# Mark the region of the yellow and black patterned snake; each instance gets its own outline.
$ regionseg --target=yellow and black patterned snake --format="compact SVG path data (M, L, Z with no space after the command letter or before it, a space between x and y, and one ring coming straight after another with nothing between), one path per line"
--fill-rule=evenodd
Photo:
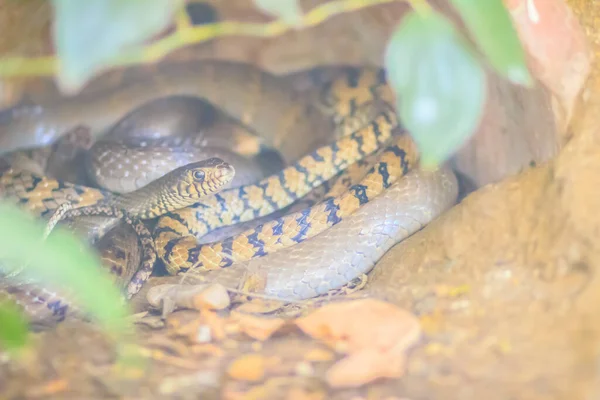
M352 70L305 96L300 96L282 79L245 65L204 61L200 63L169 65L149 82L134 82L103 96L69 99L42 106L26 106L0 115L0 144L12 150L35 144L48 144L78 124L86 124L94 133L114 127L89 150L86 164L94 184L113 187L101 189L56 180L13 165L0 173L0 188L6 197L16 199L24 208L48 218L60 204L70 203L74 208L65 212L65 217L103 218L94 221L103 234L121 217L136 225L137 219L156 219L152 235L156 253L170 275L191 270L200 271L215 280L240 283L240 271L268 271L263 290L283 297L308 298L342 286L362 271L366 273L391 245L415 231L456 202L457 186L453 173L445 169L435 172L412 171L419 161L416 147L397 121L391 92L381 70ZM221 160L201 161L212 152L197 146L210 144L210 138L120 138L114 133L127 128L127 122L114 125L127 111L161 97L183 95L206 99L230 118L245 129L230 128L218 138L258 143L242 155L252 157L270 145L280 152L287 166L278 171L227 186L232 173L250 169L224 146L214 145L224 154ZM202 238L218 229L261 220L279 212L283 214L213 243L200 243ZM64 318L67 306L49 292L42 300L37 302L51 310L54 317ZM27 307L33 296L13 281L0 288ZM128 297L136 293L149 274L146 255L145 261L127 287ZM404 218L411 222L405 232L396 215L390 222L387 216L408 204ZM160 154L170 156L176 151L185 155L174 162L149 165ZM359 225L350 231L344 245L342 226L349 228L353 217ZM309 196L319 187L326 195L311 201ZM354 233L370 246L358 245ZM285 214L295 203L297 211ZM104 252L114 257L115 248ZM26 139L19 139L22 132L27 132Z

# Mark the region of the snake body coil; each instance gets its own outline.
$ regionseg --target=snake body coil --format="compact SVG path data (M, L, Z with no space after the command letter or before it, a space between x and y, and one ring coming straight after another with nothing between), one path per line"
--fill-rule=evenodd
M452 171L446 168L430 172L414 170L395 183L379 196L333 227L308 240L291 247L285 251L273 253L262 258L249 260L218 271L196 271L191 278L192 281L199 276L208 281L221 283L227 287L242 287L253 292L290 300L302 300L325 294L330 290L339 289L354 279L368 273L382 256L394 245L422 228L453 205L458 195L458 183Z
M386 249L421 226L417 224L404 231L387 228L388 204L415 195L409 214L416 213L421 205L428 210L420 220L424 224L450 206L456 200L455 185L448 170L432 176L409 172L418 162L417 148L399 124L392 104L393 98L382 73L368 69L359 74L354 70L313 93L313 99L300 99L276 79L248 68L239 76L241 66L209 62L192 76L190 67L176 66L157 79L153 87L155 94L193 95L210 100L282 153L289 165L279 172L253 182L219 191L222 182L200 194L182 180L157 179L140 190L131 185L116 196L104 191L52 180L13 169L0 174L0 185L10 197L15 197L26 207L46 215L64 202L72 202L77 207L65 213L67 218L99 215L150 219L158 217L153 235L157 254L169 273L176 274L192 269L199 274L218 275L220 280L233 275L239 284L240 271L268 271L264 291L284 297L306 298L340 286L345 279L367 270ZM92 104L103 117L91 117L96 130L115 120L115 96L128 99L131 105L143 104L152 97L141 84L134 84L113 95L113 99L87 99L79 104L70 99L45 110L46 120L37 114L12 124L0 125L7 133L4 139L13 147L18 147L11 132L22 126L44 126L47 134L66 127L67 116L78 108L86 117ZM215 243L199 245L198 240L216 230L266 217L292 206L305 203L294 213L276 218ZM349 227L348 219L361 223L360 238L373 234L379 238L381 228L386 239L378 239L371 250L359 245L351 233L344 245L341 232ZM249 87L248 93L231 95L240 91L224 90L214 83L227 73L234 76L229 86ZM150 272L143 267L130 283L128 294L133 294ZM312 201L309 195L320 186L326 197ZM272 100L267 104L249 101L256 94ZM103 165L96 156L97 164L91 163L91 170L99 172ZM127 143L112 140L109 135L106 146ZM284 262L289 254L301 254L290 261ZM94 178L98 182L108 174L101 173ZM277 112L268 109L270 104L277 104ZM324 251L331 238L332 250ZM40 186L44 195L35 195ZM368 261L358 262L359 254ZM102 153L99 141L96 155ZM343 272L347 266L355 272ZM142 151L139 145L131 152ZM306 149L321 145L311 152ZM183 84L194 79L194 84Z

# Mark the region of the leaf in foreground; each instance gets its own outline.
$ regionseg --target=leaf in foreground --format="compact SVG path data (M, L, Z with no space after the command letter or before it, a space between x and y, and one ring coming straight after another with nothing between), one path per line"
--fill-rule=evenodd
M138 50L145 40L167 28L177 8L181 6L181 0L70 0L53 0L55 19L53 26L54 41L60 64L58 76L58 84L65 93L75 93L92 76L106 66L110 64L110 60L127 50Z
M9 351L19 349L26 345L28 337L28 327L27 323L15 305L9 302L0 302L0 344Z
M472 50L450 21L436 12L432 11L423 14L409 13L397 27L388 44L385 56L385 66L389 81L397 97L397 111L403 123L419 147L422 166L426 168L434 167L444 162L471 137L478 125L483 113L486 90L486 77L482 67Z
M460 14L465 24L472 33L473 38L497 72L513 83L529 87L534 83L525 62L525 52L514 27L510 15L501 0L450 0Z
M26 265L25 269L15 279L24 279L67 292L72 295L78 305L98 320L111 334L122 335L128 333L131 327L124 318L127 314L119 292L108 277L107 272L103 270L99 260L88 248L82 249L82 242L69 232L59 228L55 229L46 240L42 240L44 225L13 205L0 202L0 257L3 267L8 269L8 274L13 269ZM10 264L4 261L10 259Z

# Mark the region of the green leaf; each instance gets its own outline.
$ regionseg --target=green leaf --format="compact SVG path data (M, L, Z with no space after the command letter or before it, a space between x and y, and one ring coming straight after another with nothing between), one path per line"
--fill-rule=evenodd
M128 50L138 50L144 41L166 29L171 21L174 13L182 4L182 0L52 0L55 16L53 32L57 55L60 61L58 84L65 93L73 93L79 90L89 78L110 64L110 60Z
M299 25L303 14L297 0L254 0L255 6L265 12L281 19L289 25Z
M101 265L99 259L87 246L71 233L59 227L54 230L44 242L43 238L44 224L11 204L0 203L0 257L4 271L10 273L19 268L25 266L12 280L35 283L70 294L76 304L96 318L110 333L122 337L130 333L132 326L126 321L127 312L118 289L112 283L107 272Z
M27 323L15 305L9 302L0 302L0 344L9 351L23 348L28 343L28 325Z
M421 163L424 168L434 167L447 159L470 138L475 131L482 116L486 91L486 76L477 58L451 22L436 12L431 11L421 14L410 12L397 27L388 44L385 56L385 63L388 79L397 97L397 110L403 124L408 130L418 146L421 154Z
M494 69L500 74L513 83L532 87L533 81L526 64L525 53L508 11L501 0L450 0L461 16L465 24L472 34L473 38L487 58Z

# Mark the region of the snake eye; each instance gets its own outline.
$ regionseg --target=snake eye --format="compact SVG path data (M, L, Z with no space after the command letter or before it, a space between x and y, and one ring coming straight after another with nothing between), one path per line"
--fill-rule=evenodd
M204 180L205 176L205 172L201 170L197 170L193 172L193 177L195 180L200 181Z

